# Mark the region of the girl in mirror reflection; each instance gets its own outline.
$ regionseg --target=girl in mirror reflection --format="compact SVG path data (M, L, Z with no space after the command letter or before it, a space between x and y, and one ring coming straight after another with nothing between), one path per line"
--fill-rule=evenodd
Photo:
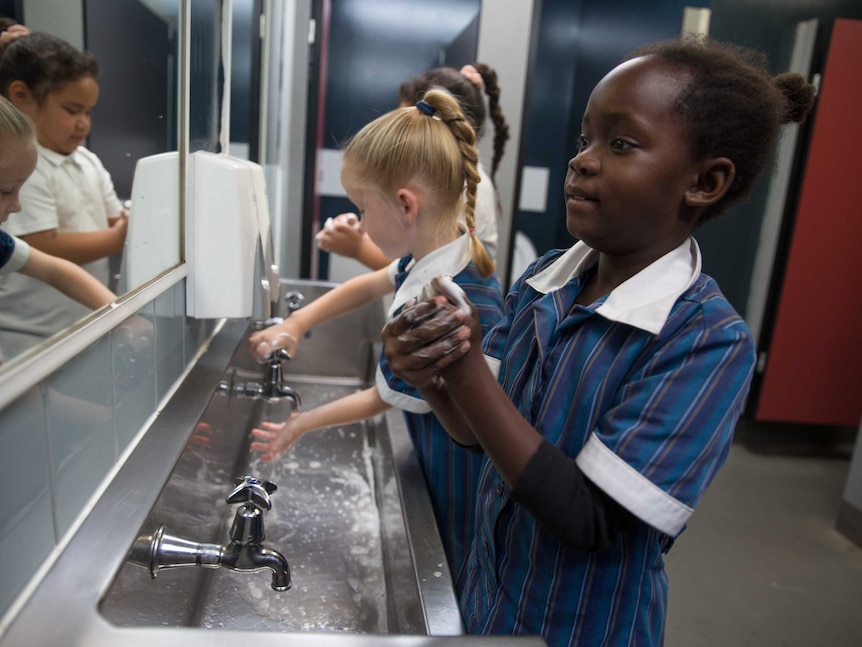
M576 155L569 161L564 190L568 231L579 241L568 250L553 250L534 262L508 292L503 320L485 335L476 320L437 296L405 311L383 329L384 353L394 373L419 389L457 442L485 453L474 518L474 541L457 587L462 614L469 633L541 635L550 646L663 645L668 584L663 560L729 453L734 427L744 404L755 362L755 348L750 331L711 278L701 272L701 252L692 235L698 225L721 214L749 193L756 176L767 166L782 123L803 121L813 103L813 87L797 74L769 75L766 59L741 48L704 39L681 39L640 49L606 75L592 91L581 124Z
M487 173L480 160L477 166L481 180L478 186L475 211L476 232L492 259L496 258L498 237L497 226L501 208L493 179L503 155L509 135L509 129L499 105L500 90L495 69L483 63L463 66L460 71L451 67L438 67L402 83L399 90L399 107L411 106L433 87L444 88L457 98L478 139L482 137L486 116L486 108L482 93L483 87L488 99L488 109L494 128L494 142L491 173ZM317 234L317 244L321 250L355 259L373 270L383 268L392 261L369 237L355 213L337 215Z
M474 213L479 176L474 131L453 96L442 90L431 90L414 106L396 109L365 126L345 148L341 179L350 200L358 207L371 240L387 255L397 259L384 268L350 279L294 313L282 323L251 335L250 350L261 360L279 347L293 355L304 334L315 326L395 292L387 317L395 316L439 274L450 275L475 304L480 325L486 331L501 315L502 297L493 262L476 234ZM251 448L264 452L264 460L274 459L306 433L323 428L354 423L378 415L393 406L403 410L428 486L452 574L456 576L470 543L475 489L480 456L453 443L416 389L394 376L382 356L376 372L375 386L313 409L293 414L285 423L268 423L251 432L256 439Z
M122 251L127 227L127 217L107 171L96 156L81 145L91 129L91 114L99 95L97 61L90 55L79 51L64 41L50 34L33 33L20 36L7 44L0 53L0 93L31 119L36 128L38 160L35 171L20 190L21 213L3 226L6 231L23 239L33 248L80 265L107 286L109 278L109 256ZM7 278L0 287L0 339L7 352L18 353L76 322L89 311L40 282L15 274Z
M96 309L114 301L116 297L108 288L79 266L67 260L44 253L0 229L0 286L6 281L9 274L17 272L50 285L90 309ZM0 97L0 223L5 223L10 214L20 211L19 193L22 187L35 168L37 157L35 132L29 119L4 98ZM0 345L0 361L7 355Z

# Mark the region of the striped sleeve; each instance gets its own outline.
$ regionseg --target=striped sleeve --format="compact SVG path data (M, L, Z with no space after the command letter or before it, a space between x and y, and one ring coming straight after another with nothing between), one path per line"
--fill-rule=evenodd
M579 467L593 482L640 519L670 536L675 536L681 531L705 489L726 459L734 427L744 403L754 364L754 346L746 325L737 317L722 325L704 326L702 320L671 336L656 350L625 386L617 402L602 418L576 459Z
M0 274L6 274L16 272L24 266L29 258L30 254L30 246L24 241L11 235L4 231L0 230Z

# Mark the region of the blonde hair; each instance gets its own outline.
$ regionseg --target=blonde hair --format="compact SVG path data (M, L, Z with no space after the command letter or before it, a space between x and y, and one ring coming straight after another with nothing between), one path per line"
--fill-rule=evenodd
M475 234L475 206L479 176L475 133L455 98L444 90L435 88L426 92L423 98L427 112L412 106L391 111L365 126L347 145L344 152L344 165L349 164L359 177L386 192L393 191L415 180L435 196L435 201L443 211L456 213L462 204L471 241L471 253L473 262L482 276L489 276L494 270L494 263Z

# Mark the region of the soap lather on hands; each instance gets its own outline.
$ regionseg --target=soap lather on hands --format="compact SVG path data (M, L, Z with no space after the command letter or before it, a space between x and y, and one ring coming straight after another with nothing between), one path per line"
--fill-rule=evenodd
M478 335L472 343L481 343L481 328L475 308L449 276L441 275L425 287L421 295L422 300L411 303L391 322L385 327L382 334L386 356L393 370L413 386L420 387L430 382L436 384L439 379L439 372L467 353L471 346L471 337Z
M316 242L319 249L351 258L356 257L362 244L365 233L357 214L350 212L340 214L334 217L327 218L322 228L316 235Z
M282 323L254 333L250 336L248 342L249 350L254 358L259 363L264 363L277 350L284 349L290 357L295 356L298 346L298 338L302 336L293 331L288 319Z

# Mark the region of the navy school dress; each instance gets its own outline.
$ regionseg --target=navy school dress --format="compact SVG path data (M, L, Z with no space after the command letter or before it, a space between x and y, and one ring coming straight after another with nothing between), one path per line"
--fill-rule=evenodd
M483 455L460 446L453 441L417 391L392 373L386 359L381 355L377 373L377 387L384 401L403 410L410 435L425 478L446 556L453 579L457 578L468 554L474 533L476 493ZM450 274L477 309L483 334L501 319L503 306L500 285L495 273L484 279L469 258L469 239L463 237L437 250L416 264L410 255L393 263L396 297L389 318L397 316L411 296L418 294L416 290L439 274Z

